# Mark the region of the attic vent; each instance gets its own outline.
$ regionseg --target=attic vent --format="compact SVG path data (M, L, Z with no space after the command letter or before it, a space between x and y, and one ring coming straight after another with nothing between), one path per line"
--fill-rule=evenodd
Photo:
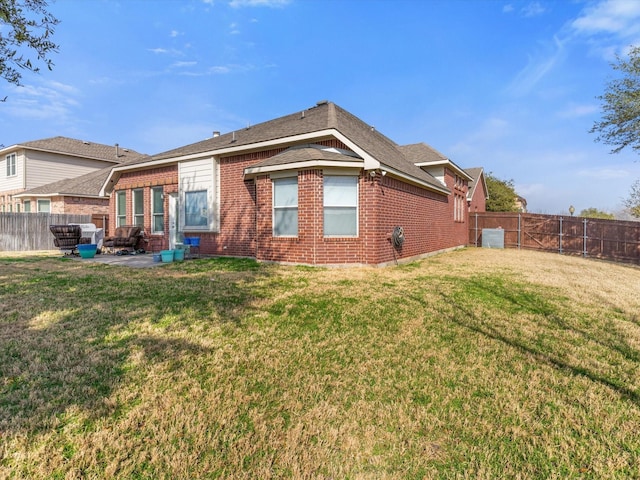
M83 141L83 144L88 145L91 143L87 141Z
M321 100L316 103L317 106L325 105L329 103L328 100Z
M213 131L213 138L219 137L220 135L220 131Z

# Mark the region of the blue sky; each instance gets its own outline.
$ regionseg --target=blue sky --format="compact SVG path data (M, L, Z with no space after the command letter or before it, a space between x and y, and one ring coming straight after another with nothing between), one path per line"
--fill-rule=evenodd
M57 0L49 8L61 21L53 38L61 47L53 57L55 70L24 74L22 88L0 83L0 97L9 96L0 106L0 144L9 145L58 135L127 147L150 155L208 138L214 130L227 132L308 108L320 100L332 100L400 144L426 142L464 168L481 166L501 179L511 179L534 213L566 213L570 204L579 210L590 207L617 212L633 181L640 177L639 156L630 151L611 156L609 146L596 143L588 131L601 112L598 97L614 74L611 66L616 54L624 55L630 45L640 45L640 0L569 1L393 0Z

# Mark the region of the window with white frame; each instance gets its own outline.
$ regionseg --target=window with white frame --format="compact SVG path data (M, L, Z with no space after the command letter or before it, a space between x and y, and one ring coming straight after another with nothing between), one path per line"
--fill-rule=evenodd
M298 180L296 175L291 177L279 178L272 179L273 191L273 236L297 237L298 233Z
M116 227L126 225L126 191L122 190L116 192Z
M16 167L16 155L17 154L13 153L6 156L6 175L7 177L16 176L17 172Z
M41 199L37 199L37 209L38 213L50 213L50 200Z
M208 226L209 218L208 197L207 190L202 190L198 191L189 191L184 194L185 203L184 228L203 228Z
M152 233L164 233L164 204L163 187L155 187L151 189L152 196Z
M30 213L31 211L31 201L29 200L25 200L23 203L24 208L24 212L26 213Z
M323 184L323 214L324 236L341 236L354 237L358 235L358 177L354 176L324 175Z
M218 231L218 203L217 185L218 181L217 164L215 158L207 158L182 162L179 163L180 212L178 216L180 223L179 227L180 231Z
M133 224L140 227L144 227L144 193L143 189L133 189L132 192L132 196Z

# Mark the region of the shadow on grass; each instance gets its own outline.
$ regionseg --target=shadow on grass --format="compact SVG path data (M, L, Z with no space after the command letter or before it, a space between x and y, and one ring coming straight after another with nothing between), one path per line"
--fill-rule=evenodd
M466 329L503 343L554 367L572 374L586 377L593 381L610 388L637 405L640 405L640 393L626 385L622 379L608 376L593 369L573 362L564 359L565 354L573 347L557 335L553 335L555 339L560 339L559 347L555 349L546 348L532 340L517 338L512 331L490 323L491 319L483 319L473 305L487 303L515 317L519 312L536 315L548 321L551 326L539 326L551 334L557 331L562 331L579 336L585 341L618 354L631 364L635 364L632 370L639 368L640 353L625 342L619 334L616 338L613 334L600 335L601 332L589 332L571 324L563 315L570 315L570 309L566 308L563 314L548 301L545 293L538 294L528 286L512 282L505 284L500 280L488 277L478 277L466 280L457 278L454 287L450 293L444 288L437 288L437 292L446 308L441 308L440 312L445 319ZM426 306L424 300L414 293L410 299ZM568 351L558 350L566 347Z
M0 322L0 428L4 435L34 434L61 427L69 413L80 410L90 422L121 410L109 397L133 378L143 383L146 370L156 363L169 361L178 364L185 358L196 359L210 354L212 350L181 336L194 327L203 332L210 328L238 329L249 303L254 296L252 284L265 273L255 262L212 259L189 263L186 270L177 266L161 271L133 270L94 264L89 266L71 262L47 259L26 262L2 259L0 263L0 308L3 313ZM134 364L132 358L134 351L143 357ZM133 371L141 361L144 367L139 371Z

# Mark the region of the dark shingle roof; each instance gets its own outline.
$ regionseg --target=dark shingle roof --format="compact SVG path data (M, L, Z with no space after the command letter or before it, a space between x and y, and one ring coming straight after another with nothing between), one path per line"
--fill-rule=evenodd
M293 163L314 161L323 160L335 162L354 162L362 159L356 156L348 155L322 148L316 145L303 145L289 148L282 152L253 165L252 168L271 166L279 166Z
M330 129L335 129L380 163L384 167L395 170L443 192L449 191L431 175L414 165L413 161L408 160L397 144L355 116L331 102L320 102L314 107L288 115L251 126L158 154L149 159L130 162L130 165L182 157L231 148L256 146L260 143L281 140L296 136L318 133Z
M412 163L422 163L448 161L449 160L445 155L425 143L417 143L415 144L406 145L398 147Z
M482 167L477 167L473 168L468 168L464 170L473 180L469 182L468 191L468 197L470 200L473 196L476 188L478 184L478 181L484 170ZM488 192L485 193L488 194Z
M16 145L20 147L34 149L81 157L84 158L112 162L116 164L139 158L143 155L133 150L124 148L95 143L59 136L50 138L26 142Z

